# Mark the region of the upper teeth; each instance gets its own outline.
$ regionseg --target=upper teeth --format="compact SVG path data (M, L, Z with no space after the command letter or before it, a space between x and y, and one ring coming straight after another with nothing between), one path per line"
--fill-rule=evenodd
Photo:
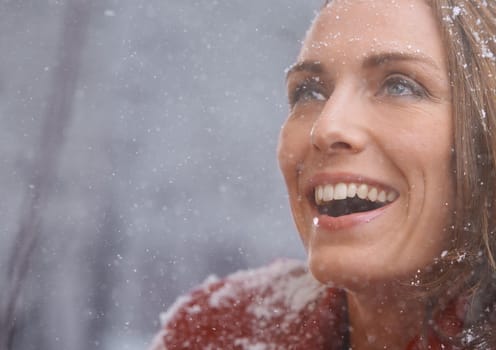
M329 184L316 186L315 191L315 200L317 204L334 200L340 200L357 196L361 199L367 199L373 202L393 202L397 197L396 192L382 190L370 185L365 184L345 183L338 183L334 185Z

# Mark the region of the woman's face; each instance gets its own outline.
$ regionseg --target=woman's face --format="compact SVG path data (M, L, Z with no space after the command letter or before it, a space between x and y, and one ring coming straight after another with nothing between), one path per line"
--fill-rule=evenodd
M307 251L311 272L322 282L333 282L341 287L356 288L372 283L412 277L418 270L430 264L449 244L451 208L454 187L451 169L452 149L452 115L446 59L440 34L431 9L427 2L415 0L370 0L358 1L334 0L320 12L307 35L297 62L290 70L287 78L290 112L280 134L278 158L287 185L293 216Z

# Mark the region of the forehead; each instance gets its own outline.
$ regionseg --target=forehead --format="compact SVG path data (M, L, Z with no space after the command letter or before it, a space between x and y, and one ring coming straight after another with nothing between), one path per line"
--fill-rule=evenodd
M330 58L339 58L340 54L359 56L375 52L392 51L405 53L426 54L439 60L444 60L444 51L438 26L432 9L426 1L418 0L334 0L322 8L307 34L300 56L300 60L305 60L309 56L323 54ZM330 57L329 51L333 51Z

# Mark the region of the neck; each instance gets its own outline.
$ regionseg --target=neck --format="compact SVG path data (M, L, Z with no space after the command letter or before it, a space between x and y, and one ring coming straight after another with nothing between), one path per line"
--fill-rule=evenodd
M405 349L409 341L421 332L424 326L426 301L419 298L407 296L402 287L387 285L377 285L369 288L365 291L353 292L348 291L347 295L348 301L351 345L353 350L371 349Z

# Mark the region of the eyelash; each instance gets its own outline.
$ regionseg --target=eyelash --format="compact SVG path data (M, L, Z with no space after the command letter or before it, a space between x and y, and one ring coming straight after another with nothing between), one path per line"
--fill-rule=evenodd
M313 80L307 81L304 81L293 89L289 96L289 102L292 107L299 102L303 101L307 102L312 100L323 101L327 99L327 97L322 84L319 83Z
M392 75L387 78L382 85L379 94L383 93L386 95L394 97L410 97L421 98L429 96L426 89L421 85L413 80L402 75ZM411 91L408 93L400 93L396 94L392 93L388 93L386 90L390 87L396 85L401 85Z
M418 99L430 96L424 87L410 78L400 74L395 74L387 77L382 84L377 95L389 96L393 98L406 98L410 97ZM322 84L312 79L313 80L305 80L295 87L289 95L289 103L292 108L299 102L320 101L325 101L328 97ZM401 85L410 91L406 93L396 93L388 92L387 89L396 86Z

